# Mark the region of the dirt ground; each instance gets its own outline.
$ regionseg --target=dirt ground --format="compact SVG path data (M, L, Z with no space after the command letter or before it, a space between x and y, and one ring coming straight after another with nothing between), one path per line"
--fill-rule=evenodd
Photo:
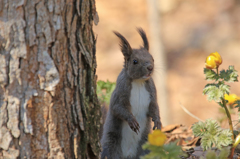
M202 95L202 90L207 83L204 79L203 69L205 60L208 54L216 51L220 53L223 59L223 63L219 69L226 69L230 65L234 65L236 69L240 72L240 1L236 0L178 0L169 0L168 2L160 1L159 8L160 8L162 41L167 58L167 86L168 104L171 114L169 118L171 124L179 124L190 125L197 121L181 109L181 104L190 112L203 120L210 118L216 119L220 116L219 111L219 106L213 102L208 102L206 96ZM99 80L106 80L115 81L123 66L123 58L118 45L119 41L112 32L114 30L118 31L128 39L133 48L139 47L142 42L136 31L136 27L141 27L149 34L148 8L146 0L133 0L129 1L115 0L100 0L96 2L99 19L99 24L93 28L97 36L97 74ZM231 92L240 96L240 87L239 82L231 84ZM161 73L161 64L156 64L158 70L154 73ZM150 48L151 46L151 36L150 39Z

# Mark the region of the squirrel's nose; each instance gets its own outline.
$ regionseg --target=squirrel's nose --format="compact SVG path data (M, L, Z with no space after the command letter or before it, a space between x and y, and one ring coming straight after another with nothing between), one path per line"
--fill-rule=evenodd
M153 68L152 66L148 66L147 68L150 72L151 70L152 72Z

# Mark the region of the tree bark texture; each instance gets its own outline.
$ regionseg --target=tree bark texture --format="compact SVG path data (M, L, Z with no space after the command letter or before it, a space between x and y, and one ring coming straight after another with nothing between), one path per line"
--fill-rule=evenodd
M28 159L55 158L59 159L64 158L70 159L77 158L98 158L100 150L99 138L98 136L100 121L100 107L97 100L96 91L96 77L95 72L96 68L95 45L96 40L92 28L93 22L97 23L98 19L95 4L95 0L0 0L0 158L24 158Z

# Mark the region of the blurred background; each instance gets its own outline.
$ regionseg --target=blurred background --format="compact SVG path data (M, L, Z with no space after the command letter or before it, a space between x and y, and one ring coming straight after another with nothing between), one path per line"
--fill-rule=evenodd
M159 101L160 107L160 113L163 118L163 126L171 124L179 124L190 125L197 121L183 110L182 105L191 113L203 120L210 118L217 119L222 116L219 112L219 106L213 102L208 102L206 96L202 95L203 88L208 83L205 79L203 72L205 60L208 55L213 52L219 52L223 59L223 63L219 69L227 69L229 65L234 65L236 70L240 72L240 0L234 0L156 0L155 4L149 3L155 0L131 0L127 1L119 0L96 0L97 9L99 17L99 24L93 28L97 38L97 70L98 80L115 82L123 66L123 56L119 48L119 39L113 34L113 30L117 31L124 35L129 42L132 48L137 48L142 44L142 40L136 30L136 27L142 27L145 31L148 37L150 44L150 53L154 54L155 62L155 69L154 76L156 76L155 83L161 87L161 83L165 86L165 90L159 93L159 98L164 97ZM231 84L231 92L240 96L240 84L239 82ZM167 109L161 107L166 104Z

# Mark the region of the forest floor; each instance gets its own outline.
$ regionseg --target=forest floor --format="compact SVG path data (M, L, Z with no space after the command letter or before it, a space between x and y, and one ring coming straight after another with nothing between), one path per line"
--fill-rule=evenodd
M193 135L191 127L189 127L182 125L177 124L173 125L169 125L163 128L162 131L166 134L167 138L167 140L165 144L167 144L171 142L177 141L177 145L179 145L181 146L183 151L187 154L187 157L184 157L184 159L200 159L200 157L205 157L207 151L203 151L202 147L200 146L201 142L201 139ZM240 157L240 149L237 147L235 150L234 157L232 158L236 159L239 159ZM217 152L220 150L214 149L213 150Z

